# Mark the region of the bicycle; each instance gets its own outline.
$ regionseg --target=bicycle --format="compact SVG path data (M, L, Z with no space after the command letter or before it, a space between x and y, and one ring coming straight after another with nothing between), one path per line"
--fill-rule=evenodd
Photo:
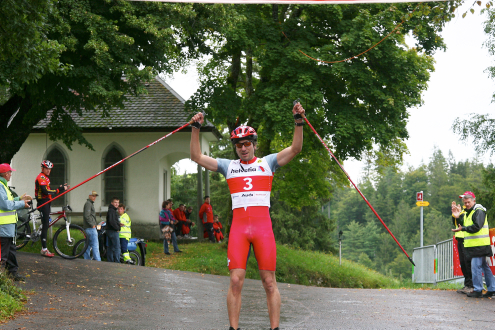
M82 256L88 247L89 243L85 232L83 228L77 225L71 223L71 219L66 216L66 211L72 211L70 206L66 204L61 211L50 213L50 215L59 215L56 219L50 221L49 228L53 226L61 219L65 219L65 225L60 226L53 236L53 245L56 253L63 258L68 259L74 259ZM16 239L16 249L19 250L25 246L31 241L33 244L41 238L41 231L42 227L40 214L35 214L32 206L30 212L18 212L17 230ZM76 253L74 253L74 247L77 242L84 242L84 244L80 243Z

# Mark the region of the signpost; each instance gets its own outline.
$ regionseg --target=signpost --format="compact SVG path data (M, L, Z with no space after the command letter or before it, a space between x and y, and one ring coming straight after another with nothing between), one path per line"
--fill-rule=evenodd
M423 201L423 191L416 193L416 201L417 199L416 205L419 206L420 206L420 247L423 247L423 207L425 206L429 206L429 202L425 201Z

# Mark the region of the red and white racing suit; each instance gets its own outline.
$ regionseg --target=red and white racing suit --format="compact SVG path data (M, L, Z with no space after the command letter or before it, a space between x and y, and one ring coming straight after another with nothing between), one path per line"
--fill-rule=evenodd
M247 260L251 243L253 247L255 256L260 270L276 271L276 247L269 210L270 204L270 196L274 171L279 167L276 161L276 153L263 158L255 158L248 162L237 160L216 159L219 165L219 172L226 177L232 199L233 219L229 235L228 256L228 264L229 270L236 269L246 269Z

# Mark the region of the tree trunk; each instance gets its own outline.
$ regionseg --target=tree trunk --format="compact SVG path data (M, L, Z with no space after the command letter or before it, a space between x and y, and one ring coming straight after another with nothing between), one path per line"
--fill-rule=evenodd
M254 90L252 84L252 70L253 68L252 53L251 49L247 49L249 50L246 50L246 71L245 86L246 98L250 98L253 93Z
M43 118L37 118L40 117L29 113L32 105L29 95L23 98L17 95L15 95L8 100L4 105L0 106L0 125L1 129L0 140L0 163L10 163L12 158L19 150L31 132L32 128ZM15 115L9 126L9 120L15 113Z

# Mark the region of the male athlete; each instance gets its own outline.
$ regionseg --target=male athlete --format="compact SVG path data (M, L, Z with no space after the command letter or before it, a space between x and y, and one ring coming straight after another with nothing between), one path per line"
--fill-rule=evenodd
M286 164L291 160L302 150L303 136L303 123L302 115L306 112L298 102L291 110L296 121L292 145L278 153L259 158L254 155L257 142L257 132L250 126L239 126L231 134L231 140L235 146L239 160L215 159L202 154L199 139L199 131L204 120L202 112L193 116L192 132L190 148L191 160L211 171L219 172L226 177L232 199L233 219L229 235L228 254L228 265L230 273L230 283L227 298L227 305L230 324L230 330L238 329L239 318L241 306L241 293L245 277L248 252L252 244L258 264L262 283L266 292L269 317L271 329L278 330L279 325L281 301L275 278L276 262L276 246L269 213L270 201L270 196L273 174L277 168Z
M49 176L53 167L53 163L48 160L43 160L41 164L41 173L35 178L35 199L36 197L38 207L43 204L50 201L55 196L70 188L68 184L61 185L55 190L50 188L50 181ZM42 218L41 220L42 224L41 240L42 246L41 255L50 258L54 256L47 248L47 234L51 209L51 202L39 208Z

